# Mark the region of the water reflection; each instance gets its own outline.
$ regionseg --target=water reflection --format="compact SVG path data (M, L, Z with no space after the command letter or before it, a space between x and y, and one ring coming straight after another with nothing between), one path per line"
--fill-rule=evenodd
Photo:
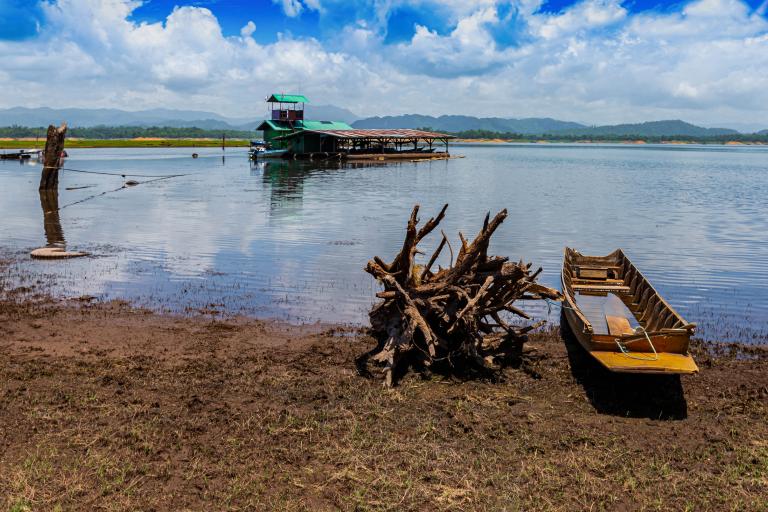
M250 163L252 176L261 176L264 187L270 191L270 215L284 217L300 213L303 208L304 186L305 182L310 179L317 179L322 180L324 175L328 175L340 170L360 169L378 167L393 167L405 165L401 162L381 163L343 162L336 160L328 160L321 163L302 160L269 159Z
M699 325L704 338L737 340L765 338L768 328L768 258L766 200L768 193L768 148L686 148L685 152L659 148L507 146L457 148L467 158L418 163L348 164L273 160L250 164L245 151L228 150L224 159L220 148L196 148L200 157L192 160L189 149L122 149L72 150L69 165L77 169L139 175L185 175L178 179L150 182L104 195L123 183L120 177L71 173L62 173L59 197L36 196L40 166L20 166L14 161L0 161L0 251L23 253L46 242L78 247L100 256L45 268L58 292L137 300L146 306L182 310L214 304L231 311L296 320L364 323L378 287L361 269L372 255L391 257L402 244L406 218L416 202L427 215L450 203L443 228L454 242L458 232L477 232L486 212L507 208L511 215L492 242L492 252L544 266L543 284L558 287L563 245L569 245L591 254L606 254L620 246L682 315ZM35 276L43 267L30 263L24 270ZM538 317L559 315L543 306ZM437 241L425 240L425 247L436 247Z
M46 247L55 247L66 248L66 242L61 224L59 209L59 192L57 188L52 190L39 190L40 203L43 213L43 222L46 241Z
M285 216L298 213L302 210L303 188L304 180L309 176L312 166L304 162L281 160L262 161L253 163L260 169L263 184L270 189L270 211L271 217L278 214Z

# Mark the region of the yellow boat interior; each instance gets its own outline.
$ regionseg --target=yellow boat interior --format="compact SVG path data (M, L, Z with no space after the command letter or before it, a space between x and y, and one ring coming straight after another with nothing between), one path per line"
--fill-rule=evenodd
M562 273L565 315L577 338L590 354L608 368L615 371L654 373L693 373L699 370L688 353L690 340L696 325L689 323L667 303L620 249L606 256L586 256L571 248L566 248Z

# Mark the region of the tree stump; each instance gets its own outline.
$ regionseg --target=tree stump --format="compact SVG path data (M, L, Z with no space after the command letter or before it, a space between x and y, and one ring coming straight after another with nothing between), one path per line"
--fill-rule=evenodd
M64 149L65 137L67 129L66 123L63 123L59 128L49 125L47 135L46 145L43 154L43 166L39 188L41 190L52 190L58 188L58 173L62 163L62 154Z

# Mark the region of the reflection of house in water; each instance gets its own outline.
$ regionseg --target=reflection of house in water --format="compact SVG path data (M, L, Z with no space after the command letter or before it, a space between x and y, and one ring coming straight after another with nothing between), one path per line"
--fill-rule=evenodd
M316 171L316 166L309 165L305 162L298 162L282 160L255 161L252 165L252 171L260 172L262 176L262 181L265 187L269 187L270 195L270 216L289 216L300 212L303 205L303 181L312 173L313 167Z
M417 165L412 163L392 162L343 162L333 161L323 162L321 167L315 162L273 159L251 162L251 175L261 174L264 186L269 188L270 196L270 216L288 216L299 213L303 207L303 201L305 181L311 177L318 179L342 169L349 169L392 166Z

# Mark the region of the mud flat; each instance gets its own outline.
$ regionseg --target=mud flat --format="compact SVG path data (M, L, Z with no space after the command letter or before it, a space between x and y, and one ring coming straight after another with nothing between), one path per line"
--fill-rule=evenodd
M375 345L362 331L330 326L293 326L238 317L160 315L118 302L101 303L90 299L56 301L29 288L3 291L0 285L0 507L7 510L544 510L626 509L765 510L768 506L768 350L737 345L696 345L701 374L683 379L611 376L592 365L573 341L564 342L559 331L536 334L519 361L494 382L455 375L408 373L394 390L385 390L378 377L362 377L356 370L356 358Z

